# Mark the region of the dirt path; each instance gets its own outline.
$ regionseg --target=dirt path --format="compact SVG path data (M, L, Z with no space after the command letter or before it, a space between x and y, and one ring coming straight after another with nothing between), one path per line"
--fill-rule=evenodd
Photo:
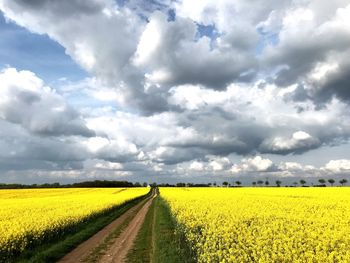
M99 263L114 263L125 262L125 258L127 254L132 247L139 231L143 223L148 210L153 201L157 194L154 194L152 198L149 200L147 202L136 215L132 220L127 227L115 241L114 243L100 260Z
M117 242L123 242L119 249L113 249L110 259L117 257L116 253L122 253L124 258L128 251L130 249L138 231L142 224L145 215L154 197L154 192L153 197L139 203L128 210L110 224L105 227L90 238L81 244L76 248L59 260L58 263L73 263L84 262L84 259L88 257L92 250L104 241L114 229L121 226L127 219L138 210L139 210L136 215L129 224L123 231L116 241L112 246L112 248L116 247ZM99 261L102 262L121 262L119 261ZM106 252L109 254L109 250ZM123 237L123 239L119 238Z

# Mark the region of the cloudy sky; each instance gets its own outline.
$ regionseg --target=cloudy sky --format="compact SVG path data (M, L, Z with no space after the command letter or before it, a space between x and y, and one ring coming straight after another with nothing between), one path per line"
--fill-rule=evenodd
M68 182L96 179L105 179L156 182L216 182L241 180L247 183L253 180L282 178L283 182L292 182L303 177L309 182L317 182L318 178L350 178L350 5L349 0L265 0L263 6L259 0L115 0L0 0L0 182L40 183L45 182Z

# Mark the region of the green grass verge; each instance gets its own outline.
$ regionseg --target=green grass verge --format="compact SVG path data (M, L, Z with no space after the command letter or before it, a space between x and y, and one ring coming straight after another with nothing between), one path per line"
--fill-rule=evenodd
M134 262L132 263L141 262L151 262L152 242L152 230L154 217L155 205L155 201L153 201L147 213L143 224L137 236L133 247L130 251L127 256L127 262Z
M133 248L129 253L127 257L127 262L132 263L145 263L149 262L156 263L191 263L196 261L191 256L186 242L180 242L180 238L175 233L175 229L176 223L170 212L168 205L162 198L158 196L154 200L147 214L142 227L137 237Z
M24 251L18 258L8 260L7 262L36 263L48 263L55 262L61 258L80 244L92 236L97 232L117 218L130 208L149 196L150 194L149 192L148 194L134 199L127 202L111 210L107 213L105 212L95 216L89 220L78 225L74 233L70 233L64 236L59 240L53 240L48 243L29 250Z

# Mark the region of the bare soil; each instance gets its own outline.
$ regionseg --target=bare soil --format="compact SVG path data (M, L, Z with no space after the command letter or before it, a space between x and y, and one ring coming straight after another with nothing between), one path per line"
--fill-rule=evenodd
M153 195L153 197L149 200L146 203L140 210L132 220L124 231L120 235L115 241L111 247L107 250L104 256L100 259L99 263L116 263L125 262L125 258L131 248L132 248L137 235L143 223L148 210L154 199L157 195Z
M138 232L141 227L148 209L152 202L154 197L154 196L146 201L143 201L139 203L128 210L110 224L105 227L90 238L81 244L57 262L60 263L73 263L84 262L85 260L95 248L105 240L113 230L121 226L128 217L135 213L135 211L139 210L134 217L127 226L115 240L113 244L107 249L106 253L99 262L123 262L124 259L128 252L132 247L134 241Z

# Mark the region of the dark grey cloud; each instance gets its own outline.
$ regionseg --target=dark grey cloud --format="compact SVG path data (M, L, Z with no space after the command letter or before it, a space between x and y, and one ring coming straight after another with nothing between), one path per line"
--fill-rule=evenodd
M168 97L166 89L158 87L154 85L149 86L146 92L143 86L144 80L142 74L139 70L131 69L128 66L124 74L125 81L124 85L126 85L119 89L122 93L125 101L127 100L126 107L133 110L135 109L145 115L152 115L156 113L165 112L170 110L170 106L167 101Z
M192 136L180 137L171 140L167 145L180 148L194 148L201 149L201 157L210 154L225 156L234 153L241 155L260 153L269 153L282 155L299 154L327 145L332 145L339 143L344 143L348 140L350 133L349 126L345 121L346 117L339 114L339 109L331 110L327 108L317 109L301 95L302 98L298 99L303 110L299 109L295 103L296 98L289 93L280 94L280 102L264 99L263 96L271 96L262 90L261 95L251 101L245 102L246 98L251 100L250 95L244 94L243 88L236 90L240 105L235 103L239 102L229 95L218 102L219 107L215 104L202 103L195 109L185 111L180 114L178 124L191 131ZM285 106L289 104L289 112L277 112L281 104ZM183 105L191 102L191 98L199 100L194 93L187 102L182 101ZM292 94L296 95L304 87L298 86ZM211 91L207 96L207 100L211 100L215 93ZM341 105L342 111L347 112L349 108L345 105ZM337 119L332 118L333 114L339 115ZM268 115L260 113L267 109ZM188 86L188 93L192 92ZM279 88L274 88L277 93ZM184 95L187 89L183 89ZM257 109L254 105L259 105Z
M2 158L0 161L0 171L2 172L11 171L15 171L17 172L21 171L36 170L48 170L46 171L55 170L61 170L65 171L83 169L83 163L79 161L71 161L67 162L61 161L56 161L54 162L42 160L25 160L21 159L19 163L19 160L15 160L12 158Z
M291 138L280 137L276 137L272 139L268 138L261 142L259 146L259 153L269 153L285 155L292 153L295 154L301 154L308 151L318 148L323 144L320 141L320 140L312 137L299 139L294 137L295 132Z
M234 153L241 155L244 155L262 151L261 146L266 138L272 137L277 130L284 133L284 128L270 127L257 118L253 117L243 116L239 112L238 114L227 110L219 109L215 107L208 106L196 111L186 112L179 117L180 123L178 124L193 128L196 132L195 136L189 140L184 140L180 138L179 141L169 143L173 146L180 147L194 147L202 149L202 155L211 154L225 156ZM296 147L293 149L289 149L289 153L293 153L300 148Z
M28 133L23 127L1 120L0 123L0 170L6 170L45 169L49 170L60 169L67 170L81 168L82 166L82 161L89 157L89 153L86 148L81 145L80 141L77 137L67 138L66 139L51 137L44 137Z
M156 163L159 163L167 165L171 165L181 163L192 160L205 155L205 152L201 149L197 147L190 147L190 146L182 148L183 147L177 147L174 145L175 147L168 145L171 147L165 147L163 151L158 152L157 150L153 153L150 154L151 159Z
M285 101L289 101L291 100L297 102L304 102L311 98L304 86L304 85L299 84L296 89L292 92L286 94L284 97L287 100Z
M53 0L15 0L11 2L12 7L20 9L24 8L31 11L45 13L57 17L63 18L69 16L76 16L80 14L90 15L97 12L101 11L105 5L105 2L100 0L91 0L87 1L81 0L72 0L74 1L66 0L57 1Z
M0 101L0 118L2 119L22 126L29 131L37 134L49 136L72 135L79 135L87 137L96 135L95 133L86 127L84 120L80 117L78 112L65 102L63 98L48 87L44 87L42 81L34 75L26 71L19 72L14 69L9 68L2 72L0 79L3 83L0 93L2 97L6 99Z
M119 146L118 143L112 143L95 154L91 155L98 159L105 160L111 162L125 163L128 162L135 160L137 152L130 151L123 149L118 149Z
M350 65L347 60L343 63L339 64L338 69L333 72L328 73L324 81L320 83L315 83L316 87L315 88L315 96L320 102L324 102L330 100L334 95L341 100L346 101L344 102L349 103L350 99Z
M344 1L340 1L334 6L330 6L326 3L319 3L318 7L315 0L310 2L295 9L287 9L285 18L281 18L281 25L275 40L276 44L265 49L262 61L262 66L271 68L281 67L274 75L274 82L279 86L284 87L295 84L304 85L311 85L308 91L301 99L300 94L301 89L298 89L297 100L304 99L310 99L316 104L323 104L334 96L341 98L345 95L347 101L344 89L348 84L346 79L340 75L346 75L346 58L349 53L348 48L350 44L350 32L344 28L348 27L348 23L344 18L349 12L348 2ZM340 65L335 71L329 72L318 72L319 76L323 80L315 80L312 76L322 67L332 66L333 65Z

